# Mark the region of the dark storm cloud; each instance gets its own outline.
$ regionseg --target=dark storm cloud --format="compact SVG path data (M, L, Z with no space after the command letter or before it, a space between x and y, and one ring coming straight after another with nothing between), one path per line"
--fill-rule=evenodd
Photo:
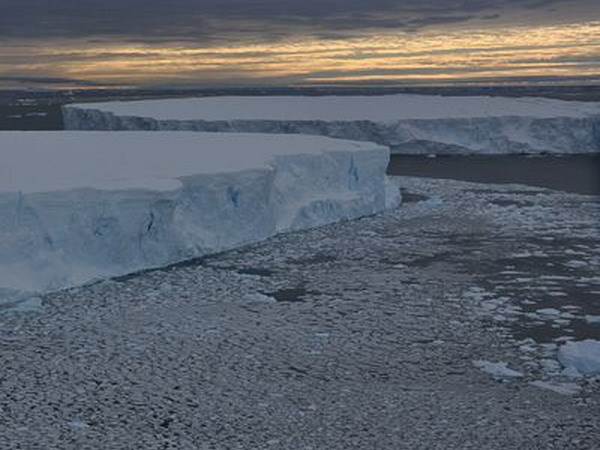
M299 33L310 33L323 36L348 35L365 29L392 28L414 31L425 27L464 22L474 19L496 20L519 9L539 9L541 19L544 11L561 4L593 5L597 0L370 0L314 0L310 1L292 0L0 0L0 37L64 37L117 36L135 40L221 40L245 34L261 39L276 39Z
M0 85L4 83L18 84L37 85L47 86L58 85L70 85L84 87L96 87L102 85L92 81L58 77L46 77L24 76L0 76Z

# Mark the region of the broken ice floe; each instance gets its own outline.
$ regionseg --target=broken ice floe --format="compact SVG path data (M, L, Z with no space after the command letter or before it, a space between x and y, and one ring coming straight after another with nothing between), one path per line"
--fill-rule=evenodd
M477 360L472 362L477 368L490 375L497 381L507 381L523 377L522 373L509 368L507 363L503 362L494 362L483 360Z

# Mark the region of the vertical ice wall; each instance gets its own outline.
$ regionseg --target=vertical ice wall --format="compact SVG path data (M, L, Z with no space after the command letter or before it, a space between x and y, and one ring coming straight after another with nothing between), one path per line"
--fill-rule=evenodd
M162 266L264 239L279 232L303 229L377 213L399 202L398 189L391 189L385 172L389 159L389 149L377 145L305 136L237 135L193 133L3 132L0 136L2 159L0 183L0 302L20 296L84 283L94 279L124 274L147 268Z
M318 135L362 141L369 141L390 147L393 153L420 154L434 153L445 154L571 153L600 152L600 105L596 103L570 102L535 98L447 97L399 95L375 97L237 97L158 100L77 105L64 107L64 120L67 130L163 130L225 132L245 132Z

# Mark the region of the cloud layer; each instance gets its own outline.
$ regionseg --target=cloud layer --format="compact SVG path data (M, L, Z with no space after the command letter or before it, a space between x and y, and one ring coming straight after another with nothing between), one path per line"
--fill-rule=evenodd
M141 85L200 85L247 84L412 83L482 79L547 79L555 77L586 78L600 76L600 10L594 0L218 0L0 0L0 87L8 85L52 86Z
M476 20L494 21L519 16L518 12L535 11L534 17L541 23L553 19L553 9L567 7L561 14L586 13L594 10L595 0L343 0L103 0L0 0L0 37L65 37L116 36L138 40L193 40L216 41L231 39L243 34L267 41L296 34L311 33L327 37L350 36L365 30L384 29L415 31L428 27L437 27Z

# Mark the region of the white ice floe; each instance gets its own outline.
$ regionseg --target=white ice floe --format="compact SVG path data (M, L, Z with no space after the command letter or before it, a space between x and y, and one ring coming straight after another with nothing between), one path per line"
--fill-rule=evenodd
M600 325L600 315L587 315L586 314L585 319L588 324L596 324Z
M568 342L559 348L558 355L559 360L566 370L568 374L594 375L600 375L600 340L588 339L582 341Z
M514 379L523 377L523 374L508 367L507 363L503 362L492 362L484 360L477 360L472 362L477 368L490 375L497 381L506 381Z
M530 384L536 387L554 392L563 395L574 395L578 393L581 389L579 385L575 383L559 383L539 380L537 381L530 382Z
M276 303L277 300L272 296L263 294L258 292L253 292L255 293L249 293L244 296L244 300L250 303Z
M83 430L91 427L89 425L82 421L78 420L74 420L74 421L69 422L69 426L77 430Z
M278 232L302 229L376 213L397 204L400 198L385 174L390 150L375 144L345 141L319 137L248 134L105 132L1 132L0 140L0 301L81 284L92 280L165 265L264 239Z
M393 152L430 155L435 154L479 153L486 154L519 153L579 153L600 151L600 141L596 131L600 125L600 103L566 101L538 98L456 97L413 95L402 94L382 96L340 96L306 97L299 96L223 97L157 100L70 105L63 108L66 129L139 130L178 130L224 132L257 132L324 135L334 137L373 142L390 146Z
M564 264L566 267L573 268L579 268L586 267L590 264L588 262L580 260L571 260Z
M544 309L540 309L536 310L537 315L541 316L544 319L550 320L560 318L561 316L561 311L558 310L553 308L542 308Z

